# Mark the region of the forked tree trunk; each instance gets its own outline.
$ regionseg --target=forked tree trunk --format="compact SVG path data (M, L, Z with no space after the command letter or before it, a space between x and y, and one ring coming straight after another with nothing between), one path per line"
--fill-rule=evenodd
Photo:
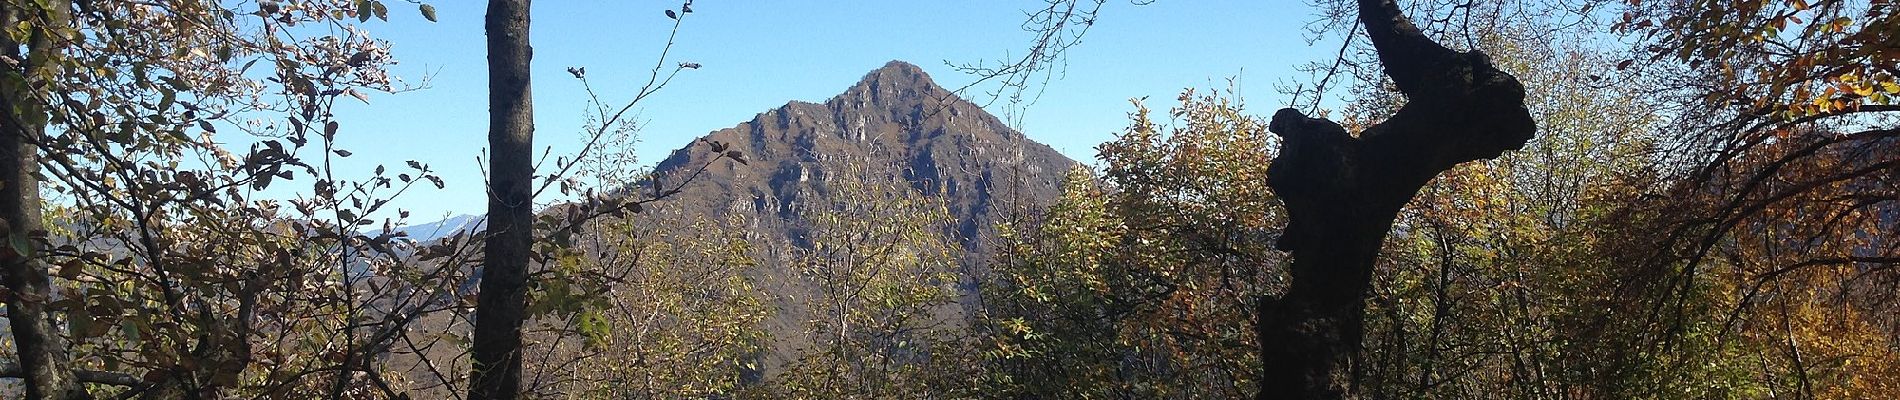
M27 399L65 399L86 397L68 364L65 342L56 329L47 305L53 299L47 265L38 258L41 240L33 236L42 234L36 138L43 135L47 118L45 107L31 95L41 81L39 70L55 67L53 60L60 42L43 30L35 30L25 47L27 54L21 57L22 44L0 34L0 53L17 62L5 74L25 77L20 79L4 79L0 93L0 163L0 225L6 226L0 233L0 278L8 292L4 297ZM23 6L17 2L0 3L0 26L12 27L22 21L34 21L52 28L63 26L70 18L69 1L57 0L38 6Z
M473 369L468 399L475 400L517 398L521 390L522 352L521 331L524 319L526 279L532 240L532 158L533 116L529 67L532 55L529 39L530 0L490 0L485 23L487 35L490 100L490 172L487 230L472 349Z
M1289 223L1277 245L1292 256L1291 285L1280 299L1261 301L1257 332L1265 369L1259 399L1355 399L1355 366L1363 333L1364 299L1381 245L1401 208L1433 177L1463 162L1492 158L1521 147L1534 135L1535 125L1523 102L1524 88L1514 77L1495 68L1482 52L1455 52L1426 38L1401 12L1393 0L1358 0L1359 16L1386 72L1409 101L1395 115L1354 137L1332 121L1307 117L1291 108L1275 113L1268 128L1285 140L1269 170L1268 183L1288 208Z

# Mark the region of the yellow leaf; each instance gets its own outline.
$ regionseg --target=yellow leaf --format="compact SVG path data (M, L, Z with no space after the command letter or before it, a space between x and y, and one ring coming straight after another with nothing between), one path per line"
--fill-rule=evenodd
M1868 85L1861 85L1855 88L1854 91L1855 94L1865 97L1870 96L1875 93L1875 87L1870 84Z

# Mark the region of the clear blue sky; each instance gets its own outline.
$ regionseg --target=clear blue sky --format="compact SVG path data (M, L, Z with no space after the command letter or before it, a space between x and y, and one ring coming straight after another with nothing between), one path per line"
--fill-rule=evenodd
M943 63L994 59L1026 50L1031 35L1020 30L1024 10L1042 4L1032 0L774 1L700 0L682 29L673 53L680 60L702 63L705 68L685 72L637 109L644 126L639 154L646 165L701 135L734 125L791 100L821 101L844 90L867 72L891 60L905 60L923 67L939 84L953 89L973 80ZM1285 102L1273 84L1303 78L1293 66L1329 56L1336 41L1309 47L1301 35L1313 12L1299 1L1162 0L1146 7L1110 0L1094 30L1069 55L1066 75L1050 83L1040 101L1026 110L1018 129L1078 160L1091 161L1094 149L1126 124L1130 98L1150 96L1149 106L1165 111L1184 87L1224 87L1226 78L1238 76L1253 113L1265 115ZM413 211L412 222L425 222L446 214L479 214L486 208L477 158L486 143L486 77L482 20L485 1L434 0L439 22L430 24L404 2L392 1L391 22L368 24L368 30L392 43L397 74L412 81L432 75L428 90L371 96L371 105L340 101L341 145L356 154L346 160L365 174L376 161L395 167L412 158L440 169L450 187L413 192L391 204ZM541 0L533 4L534 82L538 147L554 146L554 154L572 154L579 146L585 96L566 69L585 65L590 79L609 101L623 101L646 77L671 22L661 12L679 1Z

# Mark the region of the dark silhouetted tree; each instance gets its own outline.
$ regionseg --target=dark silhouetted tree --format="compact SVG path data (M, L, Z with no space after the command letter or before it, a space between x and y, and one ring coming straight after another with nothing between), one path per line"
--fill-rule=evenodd
M1354 398L1353 367L1363 336L1364 302L1381 245L1401 208L1438 174L1464 162L1493 158L1521 147L1532 137L1536 127L1523 102L1524 88L1514 77L1494 67L1483 52L1456 52L1433 41L1412 24L1393 0L1360 0L1358 14L1388 76L1409 101L1392 116L1355 137L1333 121L1310 118L1291 108L1276 112L1268 129L1285 139L1282 150L1269 169L1268 182L1286 205L1289 223L1277 247L1291 253L1293 260L1288 291L1277 299L1262 299L1257 330L1265 367L1260 398Z

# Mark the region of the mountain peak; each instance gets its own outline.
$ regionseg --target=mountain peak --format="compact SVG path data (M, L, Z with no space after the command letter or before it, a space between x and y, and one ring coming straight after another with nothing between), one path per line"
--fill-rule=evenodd
M887 62L838 95L819 103L796 101L762 113L732 128L715 131L704 138L744 153L750 161L747 165L722 164L704 175L712 183L690 191L714 205L711 216L727 211L790 218L795 199L824 191L825 177L837 173L875 174L859 170L888 168L922 195L956 197L952 210L965 217L988 216L991 187L1019 188L1048 196L1027 196L1035 201L1053 197L1066 170L1076 164L1048 146L1029 140L980 107L937 85L921 67L901 60ZM666 175L705 161L702 154L682 148L654 167L657 174ZM972 222L972 233L985 224Z
M811 249L813 228L821 226L809 211L835 209L845 202L915 199L942 206L955 220L948 230L927 229L972 250L959 260L958 271L979 271L993 253L998 224L1017 210L1032 210L1055 201L1061 193L1060 180L1075 163L1048 146L1031 141L979 107L936 85L919 66L896 60L866 74L861 81L821 104L798 101L756 115L752 120L708 134L704 140L742 153L749 162L707 164L714 155L699 149L681 149L655 167L655 173L671 185L679 179L701 179L683 186L676 200L643 215L649 218L705 218L741 230L754 246L754 260L761 262L760 287L785 303L774 304L780 311L766 323L774 338L762 366L772 374L801 353L800 333L814 310L788 300L816 290L796 268L802 251ZM862 182L872 198L863 199L832 197L849 181Z
M939 93L947 91L938 86L923 69L913 64L899 60L891 60L881 67L868 73L848 92L861 91L892 93L907 91L914 91L920 93Z
M872 70L872 72L883 72L883 70L889 70L889 72L904 72L904 74L923 74L923 69L917 64L908 63L908 61L889 61L889 63L883 63L883 66L878 66L878 70Z

